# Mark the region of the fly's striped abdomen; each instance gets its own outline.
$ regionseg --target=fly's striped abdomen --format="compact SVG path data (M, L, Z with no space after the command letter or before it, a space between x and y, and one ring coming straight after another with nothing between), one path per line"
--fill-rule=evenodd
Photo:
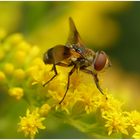
M68 59L66 58L70 57L71 53L70 54L70 49L67 47L63 45L58 45L54 47L49 49L45 54L44 52L44 58L43 59L45 64L56 64L64 60L64 59Z

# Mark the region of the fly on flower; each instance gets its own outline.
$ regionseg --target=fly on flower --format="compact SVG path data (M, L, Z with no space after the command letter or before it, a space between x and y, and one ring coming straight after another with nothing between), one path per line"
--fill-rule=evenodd
M65 45L57 45L52 48L51 48L44 53L44 55L43 60L45 64L51 64L53 65L52 69L54 72L54 76L48 81L42 86L44 86L46 85L55 78L58 74L56 67L56 65L58 65L64 67L69 67L71 66L72 68L68 74L68 78L66 90L63 97L59 103L60 104L62 103L65 98L66 95L69 88L70 82L70 78L74 71L79 69L80 70L93 76L96 86L100 92L104 95L104 94L99 84L98 73L99 72L103 70L105 68L111 66L111 63L108 57L104 51L101 51L95 52L92 50L88 48L86 48L82 41L74 23L71 17L69 19L70 32L68 38L68 39Z

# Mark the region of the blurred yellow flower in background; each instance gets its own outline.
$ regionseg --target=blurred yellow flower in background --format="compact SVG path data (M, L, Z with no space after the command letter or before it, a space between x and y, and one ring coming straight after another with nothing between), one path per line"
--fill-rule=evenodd
M9 95L14 97L18 100L20 100L24 94L23 89L19 87L15 87L10 89L9 90Z
M5 75L1 70L0 72L0 82L4 81L6 79Z

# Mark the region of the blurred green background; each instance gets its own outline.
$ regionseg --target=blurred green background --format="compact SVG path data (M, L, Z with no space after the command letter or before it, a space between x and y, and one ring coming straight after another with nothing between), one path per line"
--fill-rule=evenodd
M118 97L122 99L127 102L126 107L132 109L139 109L140 105L139 100L140 94L140 90L139 86L140 82L140 14L140 2L0 2L0 29L6 31L7 35L18 32L23 34L25 36L26 40L33 44L40 46L42 53L48 48L52 47L57 44L63 44L66 42L69 30L68 25L68 17L71 16L75 22L79 32L87 47L91 48L96 51L98 50L102 50L106 51L110 58L112 62L112 68L108 70L104 73L105 83L104 87L108 87L108 89L114 91L114 96ZM7 95L2 94L3 90L2 89L0 96L0 138L22 138L21 134L16 132L18 117L19 116L24 114L26 109L26 105L23 101L17 102L15 101ZM54 119L53 122L49 117L48 120L49 129L46 133L46 130L38 135L39 138L91 138L88 136L80 132L74 128L68 125L64 124L62 125L60 121ZM23 110L23 114L22 114L17 110Z

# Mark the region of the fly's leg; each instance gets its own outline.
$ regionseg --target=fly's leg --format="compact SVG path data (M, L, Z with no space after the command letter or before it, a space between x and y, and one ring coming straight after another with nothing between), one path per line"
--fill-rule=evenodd
M55 78L58 74L56 69L56 65L54 63L52 69L52 71L53 69L55 74L50 80L43 84L44 87Z
M100 92L101 93L104 95L104 94L99 84L99 80L97 74L96 74L90 70L83 68L81 68L82 71L86 73L91 74L93 77L97 88Z
M65 63L60 62L56 64L59 66L66 67L72 66L74 64L72 63L67 64Z
M76 65L74 65L74 66L71 70L68 75L68 79L67 86L65 93L63 97L59 103L60 105L62 103L66 96L67 92L69 88L70 82L70 77L76 69Z

